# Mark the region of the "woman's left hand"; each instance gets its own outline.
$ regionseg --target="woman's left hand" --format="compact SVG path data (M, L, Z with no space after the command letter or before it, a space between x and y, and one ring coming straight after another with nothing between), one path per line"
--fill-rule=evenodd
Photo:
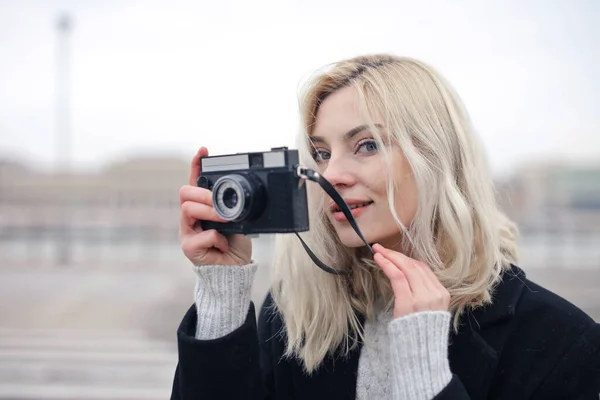
M429 266L422 262L411 258L401 253L386 248L378 244L371 246L375 252L374 260L378 264L390 281L395 297L394 312L393 319L422 311L449 311L450 294L437 278Z

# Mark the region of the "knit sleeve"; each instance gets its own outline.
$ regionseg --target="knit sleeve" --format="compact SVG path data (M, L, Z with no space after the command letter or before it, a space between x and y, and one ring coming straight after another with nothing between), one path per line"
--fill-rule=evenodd
M444 311L426 311L412 314L392 320L388 326L393 377L393 392L395 400L417 400L432 399L448 385L452 378L448 356L448 344L451 313Z
M250 304L252 285L258 264L252 263L244 266L228 266L216 265L194 266L194 270L196 274L195 300L197 315L196 339L203 340L215 339L226 335L232 332L243 324L247 315Z

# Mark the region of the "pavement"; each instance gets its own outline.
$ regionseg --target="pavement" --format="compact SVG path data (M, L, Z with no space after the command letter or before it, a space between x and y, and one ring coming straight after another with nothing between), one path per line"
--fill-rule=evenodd
M121 399L125 400L142 399L152 400L165 399L170 396L170 387L177 360L172 344L164 341L150 339L144 331L107 329L93 331L78 329L18 329L0 328L0 399L65 399L80 400Z
M181 256L170 263L149 267L143 264L127 266L92 264L62 268L39 266L22 266L0 267L0 399L124 399L163 399L169 397L176 360L176 329L184 313L193 303L193 287L195 280L188 261ZM600 270L556 269L533 268L526 270L529 278L566 298L600 321ZM257 305L261 304L268 286L269 252L258 247L255 252L260 266L252 296Z

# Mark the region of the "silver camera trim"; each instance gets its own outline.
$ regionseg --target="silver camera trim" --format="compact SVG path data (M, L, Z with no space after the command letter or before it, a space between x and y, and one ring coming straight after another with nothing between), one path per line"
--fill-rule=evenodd
M248 180L240 174L229 174L221 177L216 181L213 187L213 205L216 212L222 219L229 221L235 221L243 217L244 213L248 211L246 202L245 191L250 188L244 188L242 182L248 184ZM226 206L222 198L226 189L232 189L236 192L238 199L236 206L232 209ZM230 210L234 210L224 214L223 209Z
M221 172L233 170L246 170L250 169L250 154L262 154L263 162L262 168L278 168L286 166L285 152L281 150L275 150L277 151L272 151L249 153L228 155L208 157L201 159L201 172Z

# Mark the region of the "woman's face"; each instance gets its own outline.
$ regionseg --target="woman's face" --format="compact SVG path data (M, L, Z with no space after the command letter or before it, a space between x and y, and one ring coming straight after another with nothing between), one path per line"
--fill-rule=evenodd
M321 174L334 186L352 210L353 215L366 240L370 243L377 242L388 248L399 249L401 233L390 212L387 193L387 184L389 173L383 154L379 152L377 143L368 127L368 120L361 114L357 94L353 87L345 87L328 96L319 108L311 138L313 145L313 156L317 160ZM389 149L392 154L392 166L396 183L395 208L398 216L406 227L410 224L416 212L418 197L413 175L406 159L398 146L391 144ZM358 247L364 245L343 214L327 195L324 206L326 213L343 244L349 247ZM385 142L386 129L380 116L374 114L371 119L379 128Z

